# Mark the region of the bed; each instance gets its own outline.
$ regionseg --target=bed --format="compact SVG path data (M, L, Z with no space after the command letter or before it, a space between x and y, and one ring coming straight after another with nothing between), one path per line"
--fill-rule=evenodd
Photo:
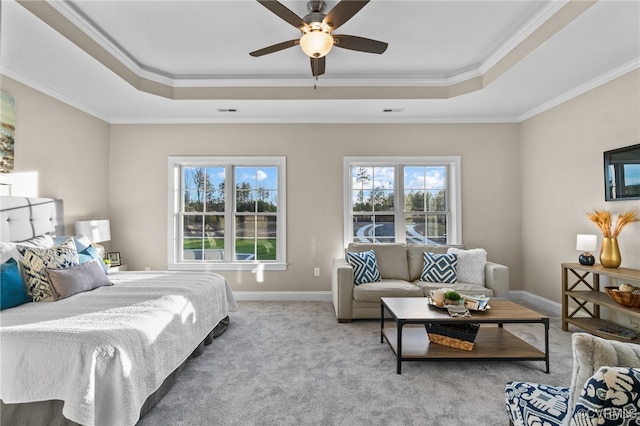
M229 283L220 275L213 273L150 272L121 272L105 275L111 283L53 301L29 302L0 311L0 392L2 424L133 425L165 395L188 360L202 353L204 347L225 331L229 322L229 313L237 309ZM62 202L58 200L2 196L0 200L0 224L1 247L6 259L16 245L7 243L28 240L47 234L62 235ZM71 271L75 266L60 271Z

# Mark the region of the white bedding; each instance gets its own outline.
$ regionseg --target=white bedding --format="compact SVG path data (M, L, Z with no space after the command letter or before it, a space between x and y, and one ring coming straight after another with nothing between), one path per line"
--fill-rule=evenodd
M115 285L100 288L55 302L34 302L0 312L0 399L7 404L59 399L64 401L63 415L69 419L84 425L132 425L136 423L144 400L161 385L164 379L184 361L215 326L230 313L237 309L229 284L222 276L212 273L136 272L120 272L108 276Z

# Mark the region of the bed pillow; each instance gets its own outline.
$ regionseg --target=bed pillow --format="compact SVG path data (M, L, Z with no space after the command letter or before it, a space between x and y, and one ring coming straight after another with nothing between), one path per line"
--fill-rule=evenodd
M91 246L91 240L86 236L81 234L79 235L71 236L67 236L53 237L54 246L55 245L61 244L70 238L73 238L76 248L79 253L83 251L87 248Z
M79 265L56 269L47 268L46 273L52 288L53 295L55 300L63 299L79 293L89 291L99 287L112 285L102 268L96 259Z
M422 273L420 279L420 281L442 283L457 283L457 256L454 254L437 254L428 252L424 252L424 264Z
M82 250L78 250L79 262L81 264L88 263L86 262L94 261L98 263L102 268L106 275L108 268L98 253L97 249L93 246L89 246Z
M18 264L14 259L10 259L1 265L0 266L0 310L2 310L20 305L31 301L31 299L28 295L19 271Z
M465 250L457 248L449 248L447 253L457 255L458 260L457 269L457 278L458 282L470 283L485 286L485 269L487 262L487 251L481 248Z
M0 242L0 262L5 263L9 258L13 258L19 262L21 258L21 254L18 250L19 247L26 247L49 248L54 247L54 240L49 234L45 234L43 235L37 236L30 239L18 242Z
M365 283L376 282L381 280L381 277L377 262L375 251L369 250L370 251L358 252L347 252L346 255L348 263L353 267L354 273L354 284L357 285Z
M21 265L24 272L27 291L34 301L42 301L53 300L53 293L49 282L46 275L46 268L63 268L79 264L78 254L73 239L69 238L68 240L59 245L48 248L18 247L18 251L22 254Z

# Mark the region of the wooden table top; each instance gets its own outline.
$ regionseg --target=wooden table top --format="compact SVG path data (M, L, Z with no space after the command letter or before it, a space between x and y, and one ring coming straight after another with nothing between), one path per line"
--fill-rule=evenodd
M483 311L470 311L472 317L454 318L450 316L445 308L439 308L428 303L428 298L410 297L412 298L382 298L381 300L386 306L398 319L408 321L431 321L435 319L442 320L442 322L469 321L481 323L483 322L490 323L513 321L518 322L536 321L549 317L508 300L498 299L490 299L489 303L490 309Z

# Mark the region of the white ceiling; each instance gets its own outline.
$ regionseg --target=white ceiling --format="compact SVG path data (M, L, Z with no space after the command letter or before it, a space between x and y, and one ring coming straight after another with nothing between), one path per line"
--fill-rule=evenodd
M601 0L590 7L586 1L423 1L373 0L336 32L389 42L389 48L382 56L335 48L327 56L326 73L314 82L308 59L297 46L256 59L248 52L300 36L299 31L253 0L155 1L80 0L30 3L40 18L13 0L1 0L0 72L111 123L152 122L518 122L640 66L640 0ZM281 2L301 17L307 13L305 1ZM83 46L79 47L51 27L67 32L68 37ZM326 12L338 2L328 0Z

